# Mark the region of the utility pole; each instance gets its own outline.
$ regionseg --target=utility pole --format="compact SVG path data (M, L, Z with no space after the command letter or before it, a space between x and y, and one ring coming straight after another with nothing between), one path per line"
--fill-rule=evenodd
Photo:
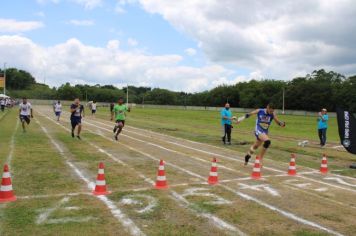
M127 103L126 101L127 108L128 107L129 99L129 94L128 89L129 91L129 86L127 83L127 88L126 99Z
M285 114L285 88L283 88L282 92L283 90L282 95L283 96L282 99L283 106L282 110L282 114Z
M142 108L144 108L144 104L145 94L143 92L142 104Z

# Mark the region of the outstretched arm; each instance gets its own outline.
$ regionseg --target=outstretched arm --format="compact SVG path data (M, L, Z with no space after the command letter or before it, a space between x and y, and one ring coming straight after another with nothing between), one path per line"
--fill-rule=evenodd
M279 120L278 116L275 114L274 115L274 120L279 126L284 127L286 126L285 122Z
M247 113L243 116L238 118L237 123L239 123L243 121L244 119L248 118L253 115L256 115L259 111L259 109L257 109L249 113Z

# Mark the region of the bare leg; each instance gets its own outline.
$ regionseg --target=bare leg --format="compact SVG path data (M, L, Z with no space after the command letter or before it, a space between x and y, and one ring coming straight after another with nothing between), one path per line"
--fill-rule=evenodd
M22 121L22 124L23 132L26 132L25 121Z
M262 142L269 141L269 138L267 134L260 134L259 137L259 139L262 145ZM261 159L261 164L262 166L262 161L264 156L266 153L268 146L267 148L263 146L261 150L259 155Z
M76 127L78 127L77 131L77 135L80 136L81 131L82 127L81 123L80 125L79 123L78 126Z
M251 157L259 147L260 145L261 147L262 141L258 140L255 141L255 142L250 148L245 157L245 165L247 165L249 160Z
M118 123L118 127L117 125L118 128L115 135L115 139L118 140L118 136L121 132L123 128L123 123L119 122L121 123Z

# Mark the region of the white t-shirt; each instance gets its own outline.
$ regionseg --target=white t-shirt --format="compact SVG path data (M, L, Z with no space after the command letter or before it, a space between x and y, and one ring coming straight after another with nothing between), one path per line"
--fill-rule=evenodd
M5 99L3 99L0 101L0 105L5 105Z
M28 101L26 104L20 103L19 108L20 106L21 113L20 111L20 115L29 116L31 114L30 111L32 108L31 104Z
M97 104L96 103L92 103L91 105L91 109L94 110L96 110L97 106Z
M60 104L56 103L54 106L55 112L61 112L62 110L62 104Z

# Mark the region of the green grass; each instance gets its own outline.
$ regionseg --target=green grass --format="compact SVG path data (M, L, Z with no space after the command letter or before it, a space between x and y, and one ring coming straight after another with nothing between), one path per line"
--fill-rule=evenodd
M298 161L298 165L304 166L316 169L320 167L320 160L323 153L327 154L329 158L329 166L331 170L338 170L337 174L342 174L356 177L356 171L348 169L348 165L356 160L356 156L343 151L339 151L331 148L323 149L317 145L318 141L316 117L283 115L278 117L286 122L287 126L282 128L273 123L270 129L270 136L272 141L272 145L267 154L267 157L277 161L288 162L291 153L297 153ZM216 111L180 110L142 108L133 108L131 113L128 113L126 124L186 139L210 144L221 147L221 129L219 112ZM233 142L233 146L227 146L227 148L244 153L255 140L253 132L255 124L255 116L244 121L238 125L234 125L232 136ZM338 131L336 118L330 118L327 134L328 142L331 146L339 145ZM110 118L108 109L101 108L96 116L105 119ZM315 143L303 148L296 144L301 140L308 140ZM233 114L239 116L244 114Z

